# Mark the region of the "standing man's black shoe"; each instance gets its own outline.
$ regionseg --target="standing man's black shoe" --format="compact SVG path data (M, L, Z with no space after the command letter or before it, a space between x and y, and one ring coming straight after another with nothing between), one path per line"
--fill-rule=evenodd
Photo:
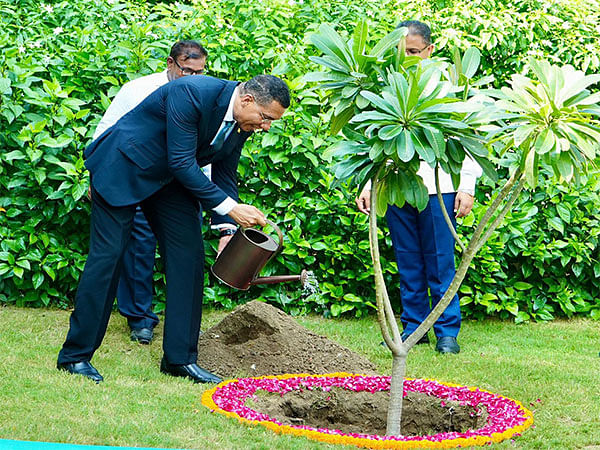
M190 378L196 383L219 383L223 381L220 377L200 367L196 363L181 365L177 365L169 364L163 356L160 368L161 372L173 376Z
M131 340L142 344L146 345L150 344L153 339L153 330L149 328L143 328L139 329L131 329Z
M68 363L57 363L57 369L69 372L69 373L74 374L81 375L89 378L96 382L97 384L103 381L103 377L99 373L91 364L89 361L80 361L82 362Z
M460 348L455 337L447 336L438 338L436 350L441 353L448 353L457 354L460 352Z

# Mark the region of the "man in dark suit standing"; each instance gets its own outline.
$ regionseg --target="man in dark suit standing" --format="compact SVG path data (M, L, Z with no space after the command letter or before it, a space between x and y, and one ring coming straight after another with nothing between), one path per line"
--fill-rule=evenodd
M91 174L92 196L90 251L78 288L68 334L56 361L58 369L85 376L99 383L103 378L89 361L103 339L111 312L121 268L121 260L131 232L136 206L140 205L158 240L160 250L165 262L167 293L161 371L171 375L191 378L196 382L219 382L221 378L197 366L197 345L202 309L204 252L198 208L210 209L219 215L227 216L241 226L266 225L263 213L255 207L237 203L237 167L244 141L256 130L268 131L272 121L281 118L290 101L287 85L275 76L260 75L242 84L203 76L185 77L167 84L157 90L94 141L85 151L86 165ZM205 176L200 167L212 163L212 181Z

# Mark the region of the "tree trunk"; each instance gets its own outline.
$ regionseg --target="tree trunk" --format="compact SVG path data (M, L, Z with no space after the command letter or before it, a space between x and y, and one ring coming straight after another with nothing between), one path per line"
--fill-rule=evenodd
M403 388L406 371L406 363L408 352L404 352L399 355L393 355L392 370L390 392L390 400L388 408L386 431L386 435L393 436L401 435L401 425L403 401Z
M400 435L403 403L403 390L407 356L412 347L433 325L441 315L457 292L475 255L491 234L499 225L518 197L524 185L524 179L521 172L517 172L512 176L492 203L477 227L469 244L464 252L454 278L444 295L428 316L410 336L406 342L402 342L397 323L395 319L383 277L377 235L377 219L376 214L378 174L374 177L371 192L371 208L369 220L369 239L375 280L378 321L385 341L392 353L393 359L390 392L390 401L387 414L386 435ZM486 226L492 218L495 211L499 213L486 230ZM507 201L502 208L498 207L508 197Z

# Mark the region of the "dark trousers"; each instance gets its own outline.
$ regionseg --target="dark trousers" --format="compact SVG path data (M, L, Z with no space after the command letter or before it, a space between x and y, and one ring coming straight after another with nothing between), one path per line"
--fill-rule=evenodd
M158 318L152 310L153 286L153 270L155 259L156 239L142 209L137 207L130 240L123 256L123 263L117 291L117 301L119 312L126 318L131 329L137 329L146 328L153 329L159 322Z
M197 359L197 345L202 309L204 251L197 201L178 182L172 182L145 200L140 205L159 242L159 249L164 260L167 285L167 296L164 325L163 349L166 360L172 364L184 364L195 363ZM124 207L113 207L106 203L96 191L92 189L92 203L90 249L84 270L79 283L75 301L75 308L70 319L70 328L65 342L58 356L58 363L89 361L102 342L111 313L122 265L122 257L129 242L136 210L135 205Z
M417 209L409 205L399 208L390 204L386 216L391 235L400 277L401 301L403 310L401 320L405 333L410 334L415 330L437 304L450 284L455 274L454 249L454 239L443 217L437 196L432 195L425 210L419 213ZM435 334L439 337L449 336L456 337L460 329L461 317L459 299L457 294L434 325ZM443 195L445 205L455 227L454 211L453 213L455 193ZM431 295L431 306L428 291Z

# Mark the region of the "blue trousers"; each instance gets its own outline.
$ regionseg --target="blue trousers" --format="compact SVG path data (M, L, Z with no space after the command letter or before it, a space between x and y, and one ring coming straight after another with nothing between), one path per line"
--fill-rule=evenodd
M123 265L117 291L117 300L119 312L126 318L131 329L147 328L152 329L158 324L159 319L152 309L153 285L153 270L155 259L156 239L139 205L135 214L131 236L123 256Z
M437 196L431 195L426 209L420 213L416 209L408 204L401 208L389 205L386 215L395 253L400 279L401 302L403 309L401 316L404 333L411 334L427 316L439 301L450 284L455 273L454 250L454 239L443 217ZM461 319L459 299L457 294L434 325L434 330L437 337L451 336L457 337L460 327ZM455 193L443 195L445 205L455 228L454 211L453 213Z

